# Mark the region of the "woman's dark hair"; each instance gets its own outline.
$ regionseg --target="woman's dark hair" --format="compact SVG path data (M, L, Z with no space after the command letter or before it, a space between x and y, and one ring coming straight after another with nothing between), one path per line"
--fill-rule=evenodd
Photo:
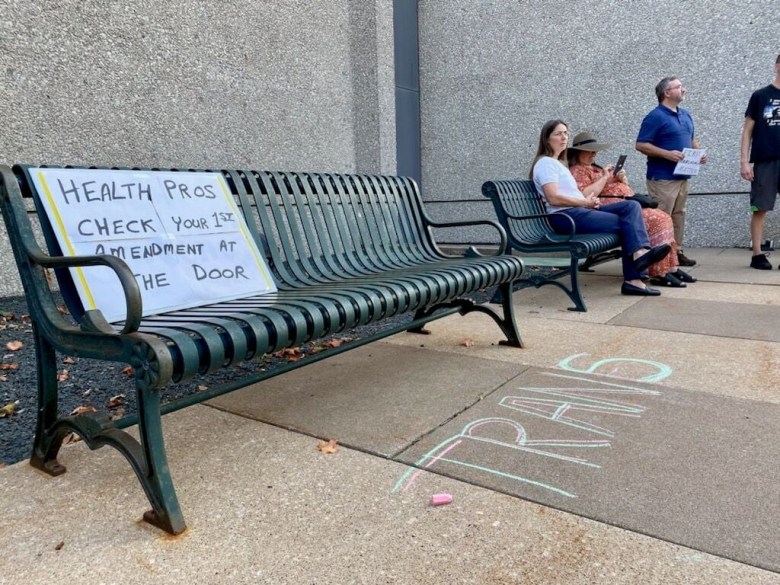
M557 126L564 125L568 130L568 125L562 120L557 119L546 122L542 127L539 138L539 142L536 155L531 166L528 178L533 179L533 170L536 163L540 158L547 156L553 156L554 153L549 144L549 138ZM565 149L558 158L565 166L568 166L567 159L567 149Z
M568 161L568 165L570 168L575 165L580 164L580 155L586 151L576 149L572 149L572 154ZM594 163L594 166L601 168L600 166Z

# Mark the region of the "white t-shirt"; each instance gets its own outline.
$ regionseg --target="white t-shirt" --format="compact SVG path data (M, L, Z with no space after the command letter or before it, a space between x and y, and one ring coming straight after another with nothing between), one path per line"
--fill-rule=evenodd
M550 183L557 183L559 194L581 199L585 199L584 195L579 191L576 181L567 167L558 160L548 156L538 159L533 169L533 179L535 187L540 195L544 198L543 186ZM548 213L553 213L561 210L570 208L571 206L560 207L552 206L545 197L545 203Z

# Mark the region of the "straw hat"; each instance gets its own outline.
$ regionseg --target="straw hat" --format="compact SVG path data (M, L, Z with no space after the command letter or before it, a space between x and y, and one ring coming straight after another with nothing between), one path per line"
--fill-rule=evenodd
M610 144L598 143L594 134L589 132L581 132L574 137L570 149L575 150L597 152L607 149Z

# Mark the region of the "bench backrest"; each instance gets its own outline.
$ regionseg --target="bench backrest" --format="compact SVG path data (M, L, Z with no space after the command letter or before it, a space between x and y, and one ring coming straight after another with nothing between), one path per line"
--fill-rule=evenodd
M226 171L225 175L238 199L252 232L264 247L281 284L297 286L368 274L434 259L439 254L427 226L428 221L417 186L411 179L385 176L259 171Z
M526 244L531 245L543 242L550 243L549 236L555 233L546 217L547 212L542 197L538 194L532 181L518 179L516 180L501 180L485 182L482 186L483 195L491 199L498 219L507 231L511 245L517 248ZM528 218L521 221L513 220L513 218L521 217Z
M245 217L248 227L259 247L266 255L278 286L284 288L331 281L346 277L366 275L440 258L441 254L433 240L417 185L411 179L386 176L234 170L221 170ZM5 197L8 201L6 217L18 239L16 248L28 250L37 246L21 200L16 201L16 212L12 212L11 198ZM3 173L4 190L13 189L23 197L31 197L35 188L30 180L26 165L19 165ZM61 291L72 314L78 319L83 312L68 270L57 270ZM43 269L17 257L23 279L36 283L30 287L39 291L47 288ZM61 254L52 230L42 212L40 218L49 254Z

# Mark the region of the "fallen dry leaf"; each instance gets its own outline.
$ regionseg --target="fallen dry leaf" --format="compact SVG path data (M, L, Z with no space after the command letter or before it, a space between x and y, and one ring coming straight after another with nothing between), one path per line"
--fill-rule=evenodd
M11 417L16 410L18 402L11 402L0 408L0 418L7 417Z
M62 549L64 545L64 541L62 541L55 545L54 549L58 551Z
M61 382L65 381L69 379L69 370L65 369L58 373L57 377L57 381Z
M130 376L132 376L134 372L132 366L127 366L121 370L121 373Z
M106 403L106 407L110 409L117 408L124 405L124 402L126 397L123 393L110 398L108 402Z
M71 365L76 363L76 361L74 358L70 357L66 357L63 359L63 363Z
M284 359L288 362L294 362L301 359L306 356L297 348L287 348L274 353L273 355L278 358Z
M11 363L4 363L0 364L0 371L9 370L13 370L18 368L18 364L13 362L9 362Z
M80 436L75 433L70 433L64 437L62 444L65 445L77 442L82 440Z
M59 306L58 305L57 310L60 314L66 315L70 313L69 312L68 309L64 306Z
M202 385L198 385L197 388L198 391L203 391L208 390L208 386Z
M94 406L88 405L83 405L74 409L70 414L71 416L84 414L93 412L97 412L97 410Z
M122 407L115 409L114 412L110 415L109 420L114 421L123 418L125 415L125 409Z
M332 439L328 441L319 440L317 447L319 451L325 454L332 454L337 452L338 448L336 439Z
M467 347L471 347L475 345L475 340L470 338L465 338L461 343L461 345Z
M29 314L25 314L21 316L20 319L23 323L27 323L30 322L30 318Z
M23 342L16 340L8 342L5 346L5 349L9 351L17 351L23 347L25 347L24 346Z
M8 380L7 376L3 375L0 375L0 382L6 382Z

